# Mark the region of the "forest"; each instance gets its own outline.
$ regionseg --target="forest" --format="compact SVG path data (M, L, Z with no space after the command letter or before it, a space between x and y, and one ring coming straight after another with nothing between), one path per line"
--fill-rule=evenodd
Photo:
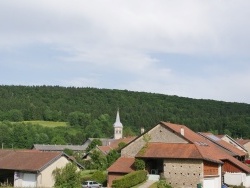
M250 138L250 104L228 102L200 99L196 99L167 95L154 93L138 92L124 90L70 87L50 86L27 86L1 85L0 90L0 142L7 144L8 147L12 147L25 148L29 148L32 143L81 144L87 137L109 137L113 135L113 128L112 126L115 121L116 113L119 107L121 122L123 123L125 136L134 135L138 135L141 127L149 129L161 121L167 121L179 124L183 124L195 131L200 132L209 131L218 134L227 134L235 138ZM30 121L33 120L56 121L67 122L68 126L52 128L36 125L32 126L22 121Z

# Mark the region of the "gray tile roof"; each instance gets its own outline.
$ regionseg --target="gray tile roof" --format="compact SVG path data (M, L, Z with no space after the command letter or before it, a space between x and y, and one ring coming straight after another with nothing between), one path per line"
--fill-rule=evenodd
M44 151L62 151L67 148L68 149L75 151L85 151L86 149L87 148L82 145L46 145L38 144L34 144L33 147L33 149Z

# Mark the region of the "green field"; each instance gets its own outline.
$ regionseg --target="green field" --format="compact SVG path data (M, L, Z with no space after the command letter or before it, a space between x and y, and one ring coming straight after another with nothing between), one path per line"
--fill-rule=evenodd
M60 122L46 121L24 121L25 124L36 124L46 127L53 127L51 128L56 127L65 127L67 126L67 122Z

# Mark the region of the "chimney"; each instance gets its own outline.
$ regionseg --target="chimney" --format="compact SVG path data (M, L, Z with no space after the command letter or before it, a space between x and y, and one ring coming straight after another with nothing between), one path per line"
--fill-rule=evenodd
M145 130L144 131L144 127L142 127L141 130L141 134L143 134Z
M181 135L184 136L184 128L181 128L180 131Z

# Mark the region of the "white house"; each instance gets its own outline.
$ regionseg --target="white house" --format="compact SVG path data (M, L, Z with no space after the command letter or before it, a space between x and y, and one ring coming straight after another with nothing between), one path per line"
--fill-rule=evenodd
M53 187L54 183L54 179L52 173L56 168L60 168L64 167L67 163L71 162L70 158L62 152L45 152L34 150L0 150L0 183L7 183L12 185L15 187ZM78 164L78 169L83 167Z

